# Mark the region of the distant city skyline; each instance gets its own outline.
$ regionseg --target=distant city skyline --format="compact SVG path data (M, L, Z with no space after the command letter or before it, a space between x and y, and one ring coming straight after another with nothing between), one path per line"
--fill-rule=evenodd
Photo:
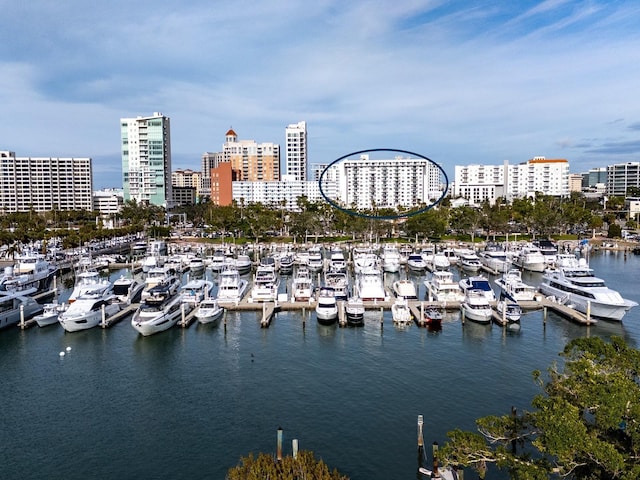
M123 187L118 119L162 112L172 120L172 168L199 170L202 153L219 150L226 131L232 126L242 137L285 145L285 126L301 121L308 125L308 164L326 164L353 151L376 148L404 149L424 155L441 165L452 179L455 165L517 163L538 156L568 159L572 172L584 172L592 168L640 160L640 99L635 93L640 67L637 57L640 46L640 6L634 0L606 1L551 0L512 2L419 0L391 5L383 1L324 2L314 3L278 0L218 4L197 0L178 6L145 0L132 3L119 0L92 5L80 0L54 3L43 0L3 4L3 28L0 32L0 98L5 116L0 125L0 150L14 151L18 156L92 157L95 188Z

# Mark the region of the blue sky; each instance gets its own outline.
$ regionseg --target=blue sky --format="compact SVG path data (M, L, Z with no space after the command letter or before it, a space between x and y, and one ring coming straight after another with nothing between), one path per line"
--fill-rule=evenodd
M122 186L119 147L119 118L162 112L171 118L173 168L200 168L200 155L206 151L219 151L229 126L243 139L284 144L284 127L305 119L308 125L310 163L327 163L352 151L374 148L392 148L418 152L441 164L452 178L455 164L521 162L536 156L569 159L572 173L640 158L640 3L635 0L458 1L402 0L341 1L243 0L228 2L205 0L178 1L166 0L66 0L62 2L0 0L3 27L0 31L0 150L13 150L19 156L73 156L94 158L94 188Z

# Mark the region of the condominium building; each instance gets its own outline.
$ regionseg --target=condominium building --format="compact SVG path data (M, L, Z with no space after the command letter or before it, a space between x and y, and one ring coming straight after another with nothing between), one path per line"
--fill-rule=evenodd
M225 135L225 141L223 148L221 162L230 162L236 178L240 181L273 181L280 180L280 148L278 144L270 143L258 143L253 140L239 140L235 131L231 128Z
M202 172L196 171L189 169L177 169L171 173L171 180L172 188L179 187L189 187L195 189L196 200L202 193Z
M629 187L636 187L640 188L640 162L627 162L629 163L615 164L607 166L607 186L606 191L607 195L616 196L625 196Z
M569 195L569 162L565 159L547 159L543 157L535 157L525 162L511 166L507 160L501 165L479 165L455 166L454 196L465 198L474 204L478 204L488 200L491 205L500 197L504 197L510 200L514 198L533 197L539 192L548 195L565 197Z
M325 201L320 193L318 182L312 181L300 181L291 179L287 181L266 181L258 182L238 181L232 182L232 192L233 200L240 204L260 203L265 205L290 211L300 211L298 204L298 199L304 196L308 201L313 202Z
M14 152L0 150L0 213L35 211L70 210L93 210L92 185L92 160L88 158L16 157Z
M134 199L138 202L146 202L159 206L170 207L172 195L171 190L171 156L170 133L170 119L157 111L150 117L121 118L121 145L124 197L125 201Z
M332 197L326 192L328 197L349 208L363 209L382 208L411 208L424 204L428 204L442 196L444 186L440 169L430 161L419 158L405 158L398 156L393 159L372 159L369 155L365 154L356 159L346 159L330 167L324 175L323 180L323 192L325 188L325 179L334 181L338 184L336 196Z
M301 181L307 180L307 130L305 121L301 121L296 124L291 124L287 126L285 130L286 144L286 173L292 180Z

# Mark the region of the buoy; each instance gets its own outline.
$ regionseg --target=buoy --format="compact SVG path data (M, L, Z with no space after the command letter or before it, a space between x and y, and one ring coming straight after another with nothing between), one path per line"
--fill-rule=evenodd
M67 348L66 346L66 351L69 352L73 349L69 346Z
M63 351L62 350L59 354L60 358L61 357L65 356L65 352Z

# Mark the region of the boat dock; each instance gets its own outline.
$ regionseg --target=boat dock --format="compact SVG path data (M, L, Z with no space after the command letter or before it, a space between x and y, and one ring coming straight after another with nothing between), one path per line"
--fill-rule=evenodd
M307 320L304 312L314 312L316 305L316 301L313 297L309 301L301 302L284 301L281 296L281 300L273 302L251 302L248 298L237 303L229 302L220 304L228 311L248 311L261 312L260 323L261 328L268 328L277 313L283 311L303 311L303 321ZM539 296L535 301L520 301L519 304L523 311L544 310L543 318L545 323L547 318L547 311L550 310L578 324L587 326L596 324L597 320L570 307ZM408 304L416 324L420 327L427 327L426 322L422 321L424 311L431 307L447 311L457 311L460 307L460 302L444 302L411 300ZM139 304L132 304L124 308L116 314L102 320L100 324L101 328L109 328L131 314L138 308ZM364 301L365 311L378 310L382 313L386 310L390 310L395 300L393 297L385 300ZM178 325L184 328L189 327L195 320L195 308L184 311ZM345 309L346 301L338 301L338 325L343 328L347 325ZM22 329L27 329L37 324L34 318L20 320L18 326ZM500 325L507 324L494 309L493 320ZM54 290L40 294L42 299L53 296L57 292ZM495 309L495 301L492 307Z

